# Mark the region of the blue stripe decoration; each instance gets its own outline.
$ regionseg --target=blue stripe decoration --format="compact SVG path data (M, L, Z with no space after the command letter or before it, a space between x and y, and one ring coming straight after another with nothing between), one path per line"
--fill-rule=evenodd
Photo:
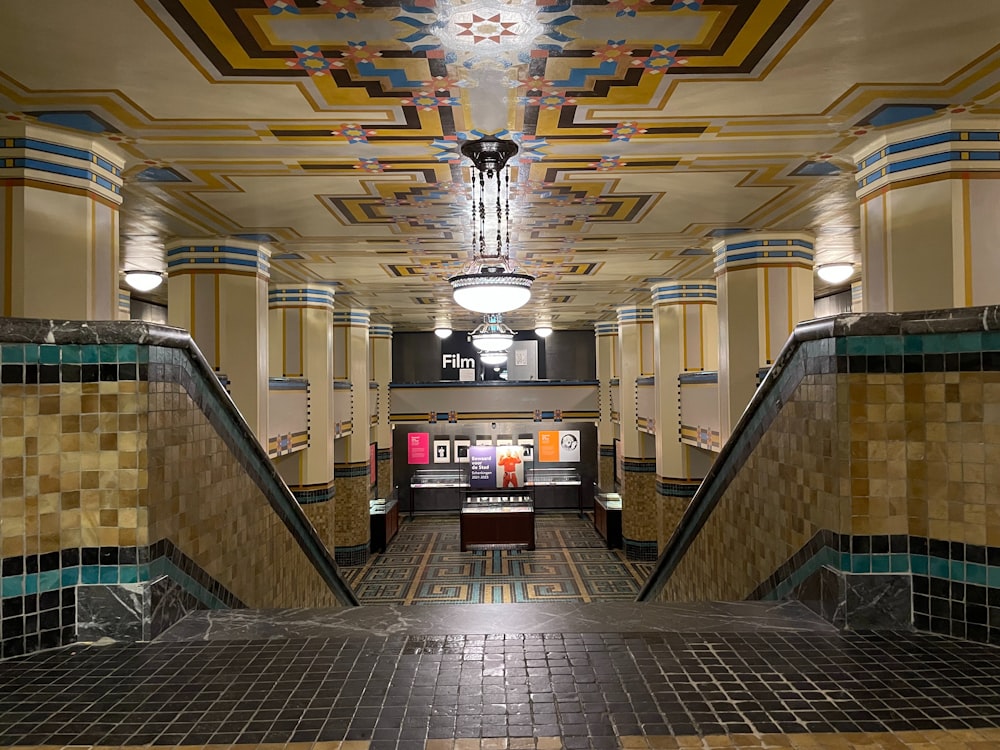
M595 324L595 331L598 336L605 335L618 335L618 322L601 322Z
M1000 161L1000 151L980 151L954 152L950 151L913 158L890 164L875 172L857 181L858 190L863 188L890 174L895 174L922 167L955 162L982 161Z
M945 143L964 143L971 142L976 143L1000 141L1000 131L949 131L911 139L888 145L872 153L858 162L857 167L859 171L864 169L876 163L881 159L891 155Z
M678 381L680 385L689 384L713 384L718 383L718 371L702 371L700 372L689 372L678 374Z
M618 317L619 323L626 322L653 321L653 312L651 308L623 308L618 310Z
M370 314L366 312L354 311L334 311L334 323L344 323L364 325L369 325L370 321Z
M116 195L121 193L121 186L112 182L106 178L88 169L72 167L65 165L38 159L18 157L10 160L3 160L10 163L0 165L0 168L14 168L29 169L83 180L97 184Z
M391 337L393 332L392 326L380 324L370 326L369 332L372 337Z
M774 248L803 247L810 251L814 249L813 243L804 240L791 238L787 239L768 239L762 238L748 241L724 245L724 252L760 247Z
M265 254L258 250L225 245L186 245L173 248L167 251L166 255L169 257L184 253L223 253L241 255L246 255L261 258Z

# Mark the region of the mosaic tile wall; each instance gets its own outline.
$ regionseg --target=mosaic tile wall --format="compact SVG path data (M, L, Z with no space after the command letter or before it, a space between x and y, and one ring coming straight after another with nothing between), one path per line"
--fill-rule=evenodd
M820 611L841 624L870 627L905 616L918 629L1000 644L1000 333L994 330L962 330L961 326L982 327L996 307L966 311L967 322L946 319L941 332L915 333L905 330L906 316L865 316L865 333L804 341L786 358L733 454L739 459L719 470L718 485L725 487L716 504L701 502L688 516L708 518L660 592L666 600L815 597ZM893 610L873 614L871 607L886 599L894 600ZM934 331L934 321L924 318L913 328ZM855 622L843 609L853 606L861 614ZM876 335L882 322L897 330Z
M657 496L656 516L657 522L657 552L662 551L671 537L700 483L688 482L672 482L667 479L657 477L655 485Z
M357 465L346 464L335 467L335 473L337 488L337 509L334 532L336 545L335 556L338 565L361 565L368 559L371 532L369 506L370 491L369 482L369 468L366 463Z
M631 459L625 458L621 492L623 500L622 521L623 547L627 558L634 560L654 560L657 555L658 521L658 500L656 492L655 460Z
M187 391L197 382L186 353L174 348L128 344L40 345L0 343L0 459L3 475L0 503L1 595L0 654L5 657L73 642L81 626L94 633L97 602L124 592L141 600L136 610L121 614L139 619L138 633L148 638L151 626L168 627L170 614L181 617L185 607L336 605L334 597L256 484L205 413L219 407L195 405Z
M395 487L393 480L393 463L392 446L385 448L378 448L377 453L377 485L379 497L388 497L393 491Z

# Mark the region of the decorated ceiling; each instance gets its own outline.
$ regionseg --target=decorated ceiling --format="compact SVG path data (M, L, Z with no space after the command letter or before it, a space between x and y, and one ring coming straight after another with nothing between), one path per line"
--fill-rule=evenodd
M556 328L578 328L614 318L617 305L648 304L650 286L660 280L711 278L711 246L721 235L748 230L808 230L817 236L817 263L860 259L851 153L872 130L949 111L998 112L1000 79L1000 2L993 0L555 0L411 0L36 0L0 4L0 108L7 116L89 131L115 142L128 156L121 226L123 269L164 268L163 245L172 238L235 236L267 242L273 250L272 281L332 284L339 305L364 308L398 330L425 330L444 319L457 328L472 328L478 317L453 305L448 278L462 271L471 256L470 163L458 153L462 142L489 134L517 142L520 152L511 160L511 255L520 270L537 277L531 303L506 318L515 329L550 320Z

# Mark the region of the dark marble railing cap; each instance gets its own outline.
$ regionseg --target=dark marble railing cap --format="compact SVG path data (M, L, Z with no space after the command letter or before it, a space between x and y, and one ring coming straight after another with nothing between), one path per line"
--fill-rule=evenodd
M72 344L140 344L180 348L189 348L191 341L189 333L183 329L136 320L110 321L85 321L0 317L0 343L28 343L61 345Z

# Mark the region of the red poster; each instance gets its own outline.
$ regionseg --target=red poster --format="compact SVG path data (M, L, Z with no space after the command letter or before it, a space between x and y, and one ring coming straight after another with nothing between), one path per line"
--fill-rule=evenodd
M409 433L408 438L408 463L412 465L427 464L430 462L430 447L429 433Z

